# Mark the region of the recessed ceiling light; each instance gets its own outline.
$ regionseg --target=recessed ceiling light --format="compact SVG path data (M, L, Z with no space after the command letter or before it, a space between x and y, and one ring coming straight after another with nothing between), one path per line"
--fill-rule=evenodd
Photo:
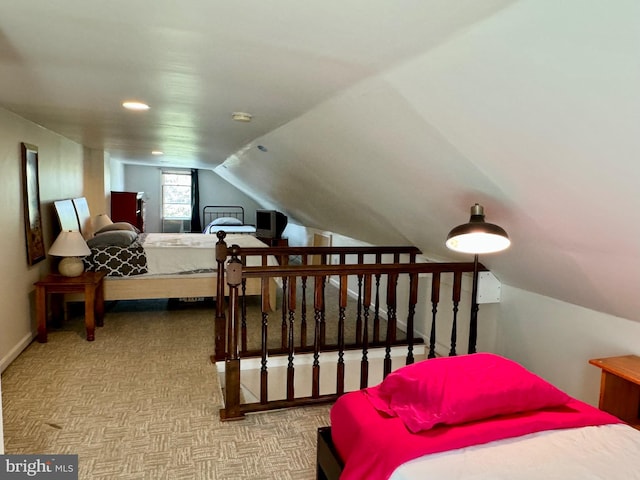
M243 122L250 122L252 119L252 115L248 113L242 112L233 112L232 115L232 119L236 121Z
M139 111L148 110L150 107L146 104L141 102L135 101L126 101L121 105L125 108L131 110L135 110Z
M151 152L152 155L159 156L163 155L164 153L163 151L155 150Z

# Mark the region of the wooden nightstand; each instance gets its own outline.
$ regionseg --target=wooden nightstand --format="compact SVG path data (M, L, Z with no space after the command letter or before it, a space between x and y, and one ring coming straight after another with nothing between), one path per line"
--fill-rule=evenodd
M640 357L632 355L612 357L589 360L589 363L602 369L599 408L616 416L636 429L640 429Z
M51 296L52 304L52 311L59 314L61 310L62 293L84 293L85 309L85 322L87 337L87 341L93 341L95 337L95 325L102 326L104 317L104 303L103 282L106 272L85 272L77 277L67 277L57 274L50 274L45 278L35 283L36 289L36 305L38 328L37 340L41 343L47 343L47 327L48 297Z

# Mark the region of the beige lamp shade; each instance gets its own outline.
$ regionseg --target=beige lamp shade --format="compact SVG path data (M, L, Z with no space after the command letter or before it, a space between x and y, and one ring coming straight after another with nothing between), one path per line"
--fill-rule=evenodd
M81 257L91 254L91 252L80 232L78 231L67 230L60 233L50 248L48 253L53 256L64 257L59 264L58 269L60 273L65 276L73 277L81 275L84 270L84 266Z
M511 242L505 230L496 225L485 222L484 211L482 205L476 204L471 207L471 216L469 222L458 226L451 230L446 241L446 246L450 249L459 252L475 254L483 254L501 251L509 247Z
M100 230L106 226L107 226L114 223L113 222L107 214L100 214L95 217L94 221L94 225L95 231L99 231Z

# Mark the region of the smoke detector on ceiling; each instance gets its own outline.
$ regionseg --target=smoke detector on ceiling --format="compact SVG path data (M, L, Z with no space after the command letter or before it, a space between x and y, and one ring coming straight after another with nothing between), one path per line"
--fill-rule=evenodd
M248 113L242 112L233 112L232 114L232 118L234 121L245 122L250 122L252 119L252 115Z

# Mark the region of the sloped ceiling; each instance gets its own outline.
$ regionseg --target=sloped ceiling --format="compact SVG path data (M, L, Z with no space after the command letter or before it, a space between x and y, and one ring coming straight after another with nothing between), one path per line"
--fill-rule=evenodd
M637 155L640 151L640 2L633 0L521 0L298 1L290 0L227 2L213 0L93 2L28 0L0 5L0 105L90 147L108 150L115 159L131 163L158 164L148 153L155 148L165 149L164 165L211 168L265 205L281 209L298 222L376 243L412 243L433 259L456 258L443 245L447 231L468 219L469 208L475 201L484 205L488 220L506 228L514 243L507 252L481 258L504 283L611 314L640 321L640 224L635 220L640 202L635 184L640 177ZM148 101L153 108L142 116L130 116L118 107L126 95ZM229 122L230 113L239 110L255 114L250 125Z
M640 4L629 2L555 2L535 1L516 3L468 29L436 48L356 85L290 123L254 142L268 148L266 153L254 148L243 149L215 171L264 195L272 204L285 206L291 215L308 225L331 225L337 231L375 242L408 242L439 258L451 257L442 242L451 227L468 220L468 209L475 201L484 204L488 220L507 228L514 243L509 251L482 259L504 283L625 318L640 320L640 224L635 220L640 204L636 181L640 178L638 129L640 117Z

